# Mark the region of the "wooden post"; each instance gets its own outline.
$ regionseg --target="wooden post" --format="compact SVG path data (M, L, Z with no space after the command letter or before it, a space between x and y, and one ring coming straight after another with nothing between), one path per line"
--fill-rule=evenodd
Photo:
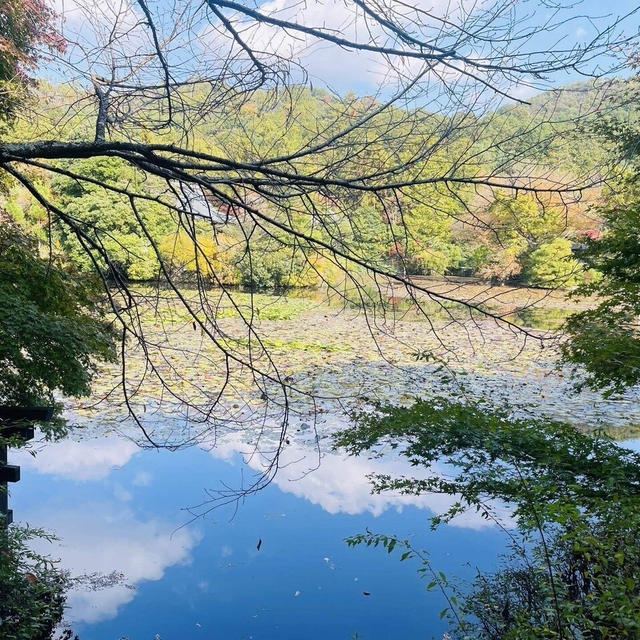
M5 527L11 524L13 520L13 513L8 507L8 483L5 481L0 483L0 525ZM0 468L4 467L7 463L7 447L5 443L0 443Z
M35 421L41 422L51 420L54 412L54 407L20 407L16 406L0 405L0 421L15 422L20 420Z
M20 481L20 467L8 464L6 439L15 438L22 442L30 441L34 436L34 425L26 421L46 421L52 419L54 411L54 407L28 407L0 406L0 525L5 527L11 524L13 520L13 512L8 507L8 483Z

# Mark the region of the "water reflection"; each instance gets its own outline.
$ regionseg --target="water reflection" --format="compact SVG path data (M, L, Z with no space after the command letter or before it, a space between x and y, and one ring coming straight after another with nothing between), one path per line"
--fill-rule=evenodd
M43 474L50 474L76 480L98 480L107 476L113 468L126 464L139 449L135 443L127 439L115 436L78 440L67 439L59 442L49 443L34 448L35 457L23 451L17 451L12 455L25 470L34 469Z
M404 458L390 455L381 459L371 459L364 456L350 457L334 452L322 452L310 446L293 442L285 448L279 458L280 469L273 482L280 490L319 506L329 514L343 513L353 515L367 512L376 517L392 507L401 513L403 507L411 506L435 513L443 513L456 501L455 497L440 495L404 495L396 493L372 494L369 477L374 474L403 475L419 476L419 470L410 466ZM67 440L46 445L34 457L23 451L15 452L13 459L24 468L35 470L40 473L82 481L103 479L113 470L126 465L135 453L150 458L153 454L148 452L144 454L129 440L114 436L79 441ZM209 452L212 457L234 465L240 455L247 469L262 472L268 462L248 446L240 434L233 434L220 441ZM470 512L457 517L451 525L467 528L480 529L493 526L492 522ZM139 469L131 482L133 487L143 487L151 485L153 477L152 472ZM130 489L117 482L113 482L113 494L116 499L126 502L132 500ZM194 508L197 514L208 513L211 503L204 501L201 508ZM195 496L185 495L185 504L190 504ZM215 481L205 486L216 491ZM148 467L153 471L153 463L151 459ZM238 474L238 486L242 480ZM196 489L195 494L202 496Z
M197 530L187 529L175 530L175 523L156 519L140 520L135 512L116 501L90 501L60 510L56 509L30 510L22 513L22 518L56 532L61 542L53 549L44 546L39 550L59 556L63 566L74 575L91 574L111 574L114 570L121 575L122 581L107 588L93 590L87 589L72 590L69 597L70 617L75 622L95 622L115 617L120 607L134 599L137 586L142 582L162 579L168 567L191 562L191 551L201 537Z
M420 470L410 466L406 459L391 455L382 459L370 459L364 456L350 457L337 453L315 451L308 446L292 443L283 450L280 459L280 469L274 481L280 490L306 500L313 504L318 505L329 514L343 513L352 515L367 512L374 516L378 516L388 509L395 509L401 514L403 507L410 506L427 510L433 514L446 512L456 501L456 497L441 495L404 495L397 493L372 494L369 476L376 474L419 477ZM219 443L211 452L214 457L230 460L238 453L247 451L247 447L238 436ZM480 529L495 526L493 522L481 517L474 511L455 517L451 525L472 529ZM256 471L264 471L261 457L250 452L243 455L245 463Z
M349 638L356 630L361 638L392 638L400 627L410 636L441 635L444 628L437 615L443 606L437 594L426 594L414 568L376 550L348 549L342 539L367 528L409 536L432 552L435 566L454 576L474 569L462 566L468 561L490 568L504 543L502 535L473 515L436 534L429 533L427 519L432 510L448 506L440 498L370 495L367 473L408 471L399 460L345 459L337 453L326 453L319 468L307 474L318 458L311 447L296 442L284 452L284 467L273 485L234 512L233 507L212 512L205 518L182 528L190 517L183 507L203 500L205 488L239 485L243 476L260 466L255 456L246 463L238 452L248 448L240 441L228 441L213 453L196 448L175 453L135 450L128 442L115 436L75 442L69 440L53 445L33 458L23 452L14 452L13 459L24 468L23 478L13 490L12 501L17 519L55 530L62 540L56 551L73 574L122 572L124 581L96 592L83 587L71 593L69 616L81 638L95 639L172 637L279 638Z

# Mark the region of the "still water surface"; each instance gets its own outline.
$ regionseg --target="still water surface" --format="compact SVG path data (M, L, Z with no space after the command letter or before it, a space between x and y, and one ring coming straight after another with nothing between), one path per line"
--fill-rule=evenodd
M371 496L368 473L416 474L399 459L346 458L329 450L330 433L347 424L329 402L317 434L306 423L292 424L278 475L272 485L241 503L207 512L208 491L245 485L260 464L237 435L225 438L212 452L201 445L175 452L143 450L123 435L122 406L107 401L92 412L80 405L73 408L84 427L76 437L42 447L36 457L13 450L11 461L22 466L22 480L12 488L11 501L16 520L56 532L61 543L41 550L59 558L72 575L89 575L100 590L81 583L70 593L67 620L82 640L294 639L298 640L442 638L447 624L438 617L445 604L438 591L427 592L415 566L379 549L348 548L344 538L368 530L410 538L414 547L428 549L434 569L452 577L471 579L477 570L491 570L507 546L506 535L489 522L471 513L432 533L428 518L447 509L453 500L442 496ZM606 399L596 392L572 393L568 374L557 371L552 357L537 345L508 341L485 325L473 325L464 342L455 323L438 331L436 342L417 321L394 324L399 343L383 332L374 343L362 317L343 317L318 308L282 321L266 321L265 329L279 346L276 350L283 369L293 371L295 383L310 394L349 401L365 396L382 401L407 402L417 396L446 395L490 398L499 407L510 405L527 415L533 411L586 428L604 428L621 438L639 434L640 388ZM185 416L162 414L150 389L141 408L146 427L159 442L183 442ZM435 365L416 362L415 351L434 352L443 337L455 350L460 376L448 382ZM192 382L215 388L206 362L179 362L179 370ZM192 333L176 322L177 352L191 355ZM118 368L101 374L97 398L121 381ZM395 349L394 364L379 359L378 344ZM242 421L243 437L256 439L250 423ZM321 461L313 448L319 441L325 449ZM134 360L143 371L147 360ZM251 401L243 397L232 407Z
M343 423L333 414L318 442L308 428L293 429L274 483L242 503L209 510L206 502L217 489L246 486L260 463L237 433L221 440L212 451L196 446L175 452L140 449L134 441L106 427L82 429L83 439L72 438L42 447L35 458L24 451L11 451L11 461L22 466L22 480L12 488L11 501L16 520L56 532L61 543L41 550L58 557L73 575L92 575L91 588L85 581L70 593L67 620L82 640L188 640L192 638L312 640L344 639L391 640L402 638L442 638L447 624L438 617L445 604L438 591L426 592L415 566L379 549L349 548L343 539L366 530L410 538L414 547L428 550L434 569L463 580L472 578L476 571L495 568L499 554L507 549L507 537L495 526L471 512L433 533L429 528L429 516L445 511L453 500L445 496L371 495L368 473L415 474L400 458L347 458L329 449L328 433ZM640 423L640 390L606 400L593 394L569 395L559 377L530 378L530 388L520 383L519 397L538 402L548 413L577 421L604 422L622 434L635 434ZM639 440L627 440L624 444L639 451ZM325 448L319 461L314 441ZM486 390L492 379L484 376L481 387Z
M12 458L23 466L23 478L10 497L18 520L55 530L62 542L53 551L74 574L123 574L122 582L95 591L83 586L71 593L68 619L82 640L226 638L231 639L344 639L441 638L447 626L437 616L445 605L438 593L425 591L425 582L416 575L417 567L379 549L348 548L343 538L367 530L397 534L430 551L434 567L451 576L471 577L476 568L491 569L505 544L504 536L484 521L472 515L434 533L429 531L428 516L447 505L442 498L371 496L365 475L372 471L400 471L400 461L347 460L336 454L327 455L318 469L301 477L301 471L310 466L303 450L289 452L291 465L285 468L273 484L237 507L220 508L193 522L185 508L202 502L207 496L204 489L219 489L222 482L237 487L252 472L233 444L211 452L196 448L175 452L142 451L127 440L115 436L79 441L69 440L48 446L35 458L16 451Z

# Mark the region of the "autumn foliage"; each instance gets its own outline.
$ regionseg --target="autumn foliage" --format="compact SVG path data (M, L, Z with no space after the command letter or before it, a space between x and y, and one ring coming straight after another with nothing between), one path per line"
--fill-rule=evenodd
M16 108L27 96L28 92L34 81L31 75L44 52L63 51L64 41L54 26L55 14L43 0L0 0L0 120L9 120L14 115Z

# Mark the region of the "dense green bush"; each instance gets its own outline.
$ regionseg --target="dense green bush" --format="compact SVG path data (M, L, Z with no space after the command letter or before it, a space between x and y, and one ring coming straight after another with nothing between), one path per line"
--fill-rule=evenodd
M431 519L434 527L470 509L508 529L502 510L505 506L519 528L510 535L512 552L497 573L479 575L469 590L457 589L436 575L429 587L440 587L448 598L452 637L467 640L619 639L640 637L640 457L605 438L578 432L574 426L545 419L515 419L511 410L460 404L442 397L431 401L419 400L410 407L379 406L373 411L356 414L356 427L339 434L336 443L352 454L367 452L376 455L393 448L421 470L418 478L381 475L372 477L374 492L391 491L414 495L427 493L444 494L457 498L450 510ZM424 562L423 571L432 572L428 560L406 541L369 533L350 539L351 544L362 543L404 548L405 553ZM442 464L447 464L447 474L442 473Z
M155 279L159 273L159 264L153 247L136 216L127 197L115 192L87 182L82 183L62 176L54 182L54 191L63 210L74 219L81 222L89 237L102 247L109 257L110 265L94 250L93 255L99 265L113 276L115 271L121 276L134 280L144 280ZM110 185L119 186L140 181L140 177L133 168L116 158L91 158L74 163L74 171L91 179ZM140 199L137 204L138 212L152 238L157 242L175 228L174 222L168 217L165 209L159 205ZM85 272L94 272L95 268L91 258L73 233L65 227L60 227L60 241L63 249L76 266ZM139 189L143 192L154 187L140 184Z
M237 262L237 267L240 284L246 289L255 291L262 290L273 290L304 286L309 286L317 281L302 251L282 246L275 242L262 242L254 247Z
M571 241L565 238L557 238L541 245L523 258L523 268L522 279L528 284L535 286L553 288L561 287L565 288L574 286L582 280L583 269L580 263L573 257Z
M69 579L67 574L58 568L55 562L33 551L31 545L37 540L54 540L45 531L12 525L7 528L0 526L0 637L9 640L48 640L53 637L55 631L63 616L67 590L69 586Z
M572 366L581 386L586 385L616 393L640 382L640 337L638 333L638 318L640 314L640 193L636 185L636 173L620 184L620 188L600 210L608 228L599 240L585 239L585 248L579 253L587 269L595 270L601 277L587 282L577 289L576 296L592 295L598 297L596 306L574 314L569 319L565 328L569 339L562 344L563 361Z
M4 217L0 226L0 403L35 405L51 405L54 401L54 392L58 391L68 396L80 396L88 394L98 361L111 361L115 359L114 336L109 324L102 319L98 284L93 277L79 274L55 254L40 258L38 244L34 238L24 233Z

